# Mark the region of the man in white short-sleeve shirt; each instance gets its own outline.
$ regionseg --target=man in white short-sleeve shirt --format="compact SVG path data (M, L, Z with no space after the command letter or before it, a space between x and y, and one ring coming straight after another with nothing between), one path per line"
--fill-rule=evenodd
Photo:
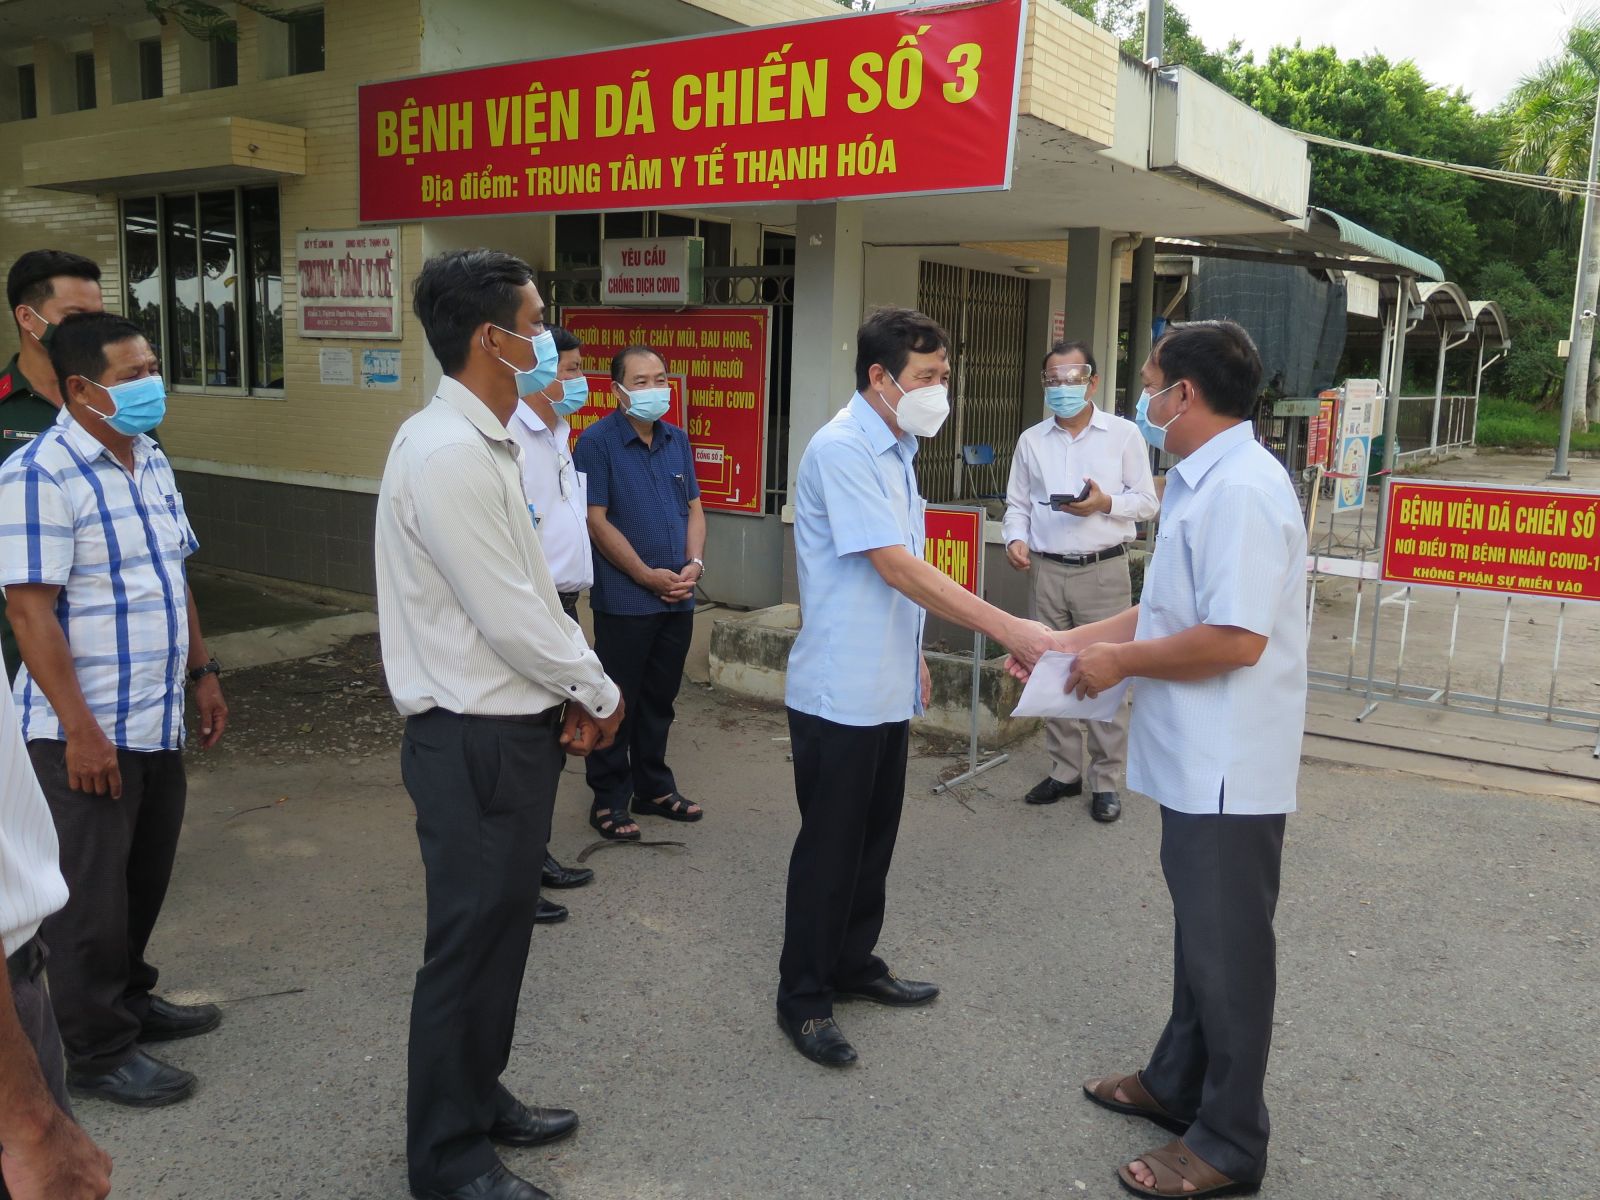
M1186 1181L1198 1192L1259 1182L1265 1173L1269 1124L1263 1091L1275 996L1275 946L1273 927L1286 814L1294 810L1306 697L1305 532L1297 498L1284 469L1254 439L1250 419L1261 384L1261 361L1246 331L1232 322L1205 321L1174 326L1151 352L1136 420L1147 439L1181 459L1169 474L1159 535L1139 605L1114 618L1057 635L1059 649L1079 655L1067 687L1091 696L1129 677L1137 679L1130 743L1129 786L1157 799L1162 809L1161 862L1173 903L1176 928L1174 1000L1170 1020L1143 1071L1087 1080L1084 1094L1103 1106L1185 1132L1183 1138L1119 1168L1123 1183L1138 1195L1180 1194Z

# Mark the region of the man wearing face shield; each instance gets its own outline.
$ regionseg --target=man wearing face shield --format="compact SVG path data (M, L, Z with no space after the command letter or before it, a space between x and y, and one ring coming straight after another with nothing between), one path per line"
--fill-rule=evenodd
M1060 630L1114 616L1130 607L1131 587L1125 544L1135 536L1135 522L1151 519L1159 509L1146 446L1135 424L1096 407L1092 401L1099 382L1090 348L1082 342L1061 342L1049 349L1042 364L1047 418L1023 432L1012 461L1003 528L1011 567L1031 574L1033 616ZM1042 805L1082 794L1087 779L1093 819L1114 822L1121 812L1117 789L1126 758L1128 710L1125 704L1115 721L1045 721L1050 774L1024 796L1027 804Z
M0 463L53 424L64 397L49 359L48 347L57 325L72 313L104 311L99 266L90 259L65 251L43 249L28 252L19 257L8 272L7 289L8 301L17 330L19 350L0 373ZM0 648L9 681L15 678L20 660L10 623L0 616Z
M520 402L507 427L521 451L521 474L530 512L564 611L576 622L578 597L594 583L587 523L585 477L575 469L569 447L570 429L566 419L587 404L588 387L581 363L581 346L577 338L562 326L547 326L548 342L536 338L535 347L545 352L533 371L519 374ZM583 886L594 879L593 869L564 867L547 851L542 870L543 889L565 889ZM568 909L541 896L534 920L538 923L555 923L568 919Z
M784 939L779 965L778 1022L802 1055L824 1066L846 1066L859 1058L832 1016L835 999L861 999L898 1008L930 1003L940 992L936 985L899 979L875 951L885 912L886 881L902 811L911 717L922 713L931 696L931 680L920 649L926 612L982 632L1030 664L1052 643L1048 627L1004 613L969 593L923 559L924 511L913 468L918 438L933 438L948 415L948 337L932 319L908 309L885 308L872 312L858 332L855 394L804 450L794 490L795 536L803 624L788 661L786 696L801 825L789 864Z
M1139 605L1115 617L1054 635L1057 649L1078 655L1067 688L1091 697L1129 677L1137 679L1129 755L1128 786L1160 802L1162 826L1160 861L1172 900L1175 930L1173 1003L1169 1021L1143 1070L1086 1080L1084 1095L1101 1106L1183 1133L1183 1137L1118 1169L1124 1188L1143 1196L1207 1196L1255 1192L1266 1170L1269 1123L1263 1092L1275 997L1275 915L1286 814L1295 809L1306 697L1305 530L1296 494L1282 466L1255 441L1250 421L1261 386L1261 362L1248 333L1231 321L1200 321L1172 327L1145 363L1136 421L1151 444L1180 458L1168 475L1159 534Z
M15 691L30 759L54 818L69 896L66 906L43 922L40 936L50 951L49 984L67 1058L67 1085L72 1094L143 1108L175 1103L193 1094L195 1076L147 1053L140 1044L208 1033L222 1020L216 1005L174 1005L153 993L158 974L144 954L165 899L185 810L185 683L192 685L201 747L208 750L222 737L227 721L217 662L208 655L184 562L198 548L170 463L149 434L165 414L165 394L157 362L139 327L123 317L96 311L66 317L51 342L51 361L65 404L56 422L0 467L0 579L23 658Z
M644 345L624 347L612 360L611 377L617 408L581 434L573 458L586 480L589 530L594 549L594 586L591 593L596 652L622 690L627 713L613 747L590 756L585 771L594 796L589 823L607 840L638 840L642 834L634 816L648 815L686 823L701 820L703 808L683 795L666 760L667 743L693 631L694 590L704 575L705 524L691 447L684 431L664 419L670 402L669 378L663 358Z

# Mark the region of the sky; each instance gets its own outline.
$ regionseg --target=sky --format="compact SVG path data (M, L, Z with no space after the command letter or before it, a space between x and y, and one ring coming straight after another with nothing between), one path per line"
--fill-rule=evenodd
M1305 46L1332 44L1345 59L1377 51L1394 60L1412 59L1430 82L1463 88L1481 111L1494 107L1521 78L1559 50L1562 35L1575 16L1599 0L1457 0L1175 0L1198 37L1209 46L1221 48L1236 36L1260 60L1273 45L1291 45L1298 37Z

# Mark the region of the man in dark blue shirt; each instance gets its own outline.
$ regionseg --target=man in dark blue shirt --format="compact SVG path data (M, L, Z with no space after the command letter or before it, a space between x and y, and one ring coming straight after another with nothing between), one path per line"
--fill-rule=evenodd
M680 793L666 761L666 746L693 630L694 588L704 574L705 521L686 432L662 419L671 399L666 364L656 352L635 344L615 355L610 372L618 409L583 432L573 453L576 470L586 478L589 529L594 556L594 582L590 598L594 619L594 647L607 673L622 690L625 715L613 746L593 752L586 761L587 782L595 794L589 823L608 840L637 840L641 833L628 812L658 816L679 821L698 821L704 812Z

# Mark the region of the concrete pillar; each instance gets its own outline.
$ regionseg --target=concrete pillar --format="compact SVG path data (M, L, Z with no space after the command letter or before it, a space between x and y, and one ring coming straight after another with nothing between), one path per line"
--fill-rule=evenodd
M139 62L136 44L127 37L124 30L107 24L100 24L93 27L93 49L96 66L96 88L98 101L101 106L137 101L140 97Z
M37 112L40 117L76 111L76 86L73 58L58 42L40 38L33 41L33 56Z
M1133 320L1129 335L1128 377L1130 394L1139 379L1139 374L1150 353L1154 312L1156 242L1153 235L1145 238L1134 252L1132 266L1133 292Z
M855 336L862 315L863 259L860 207L849 202L799 206L796 224L796 269L793 318L793 350L790 391L788 486L792 498L800 460L811 437L832 417L854 391Z
M1104 408L1115 407L1112 393L1116 371L1117 329L1113 318L1114 300L1121 282L1112 268L1111 253L1114 234L1099 228L1075 228L1068 231L1069 237L1065 303L1065 335L1068 340L1081 340L1092 346L1103 384L1097 394L1097 403Z
M163 61L163 96L207 90L210 85L210 68L208 44L184 32L174 20L162 25L161 34Z
M264 73L260 59L260 42L261 26L268 25L282 26L286 30L287 26L282 23L260 15L240 5L236 10L237 50L237 75L239 83L243 84L271 77ZM288 53L285 48L285 62Z

